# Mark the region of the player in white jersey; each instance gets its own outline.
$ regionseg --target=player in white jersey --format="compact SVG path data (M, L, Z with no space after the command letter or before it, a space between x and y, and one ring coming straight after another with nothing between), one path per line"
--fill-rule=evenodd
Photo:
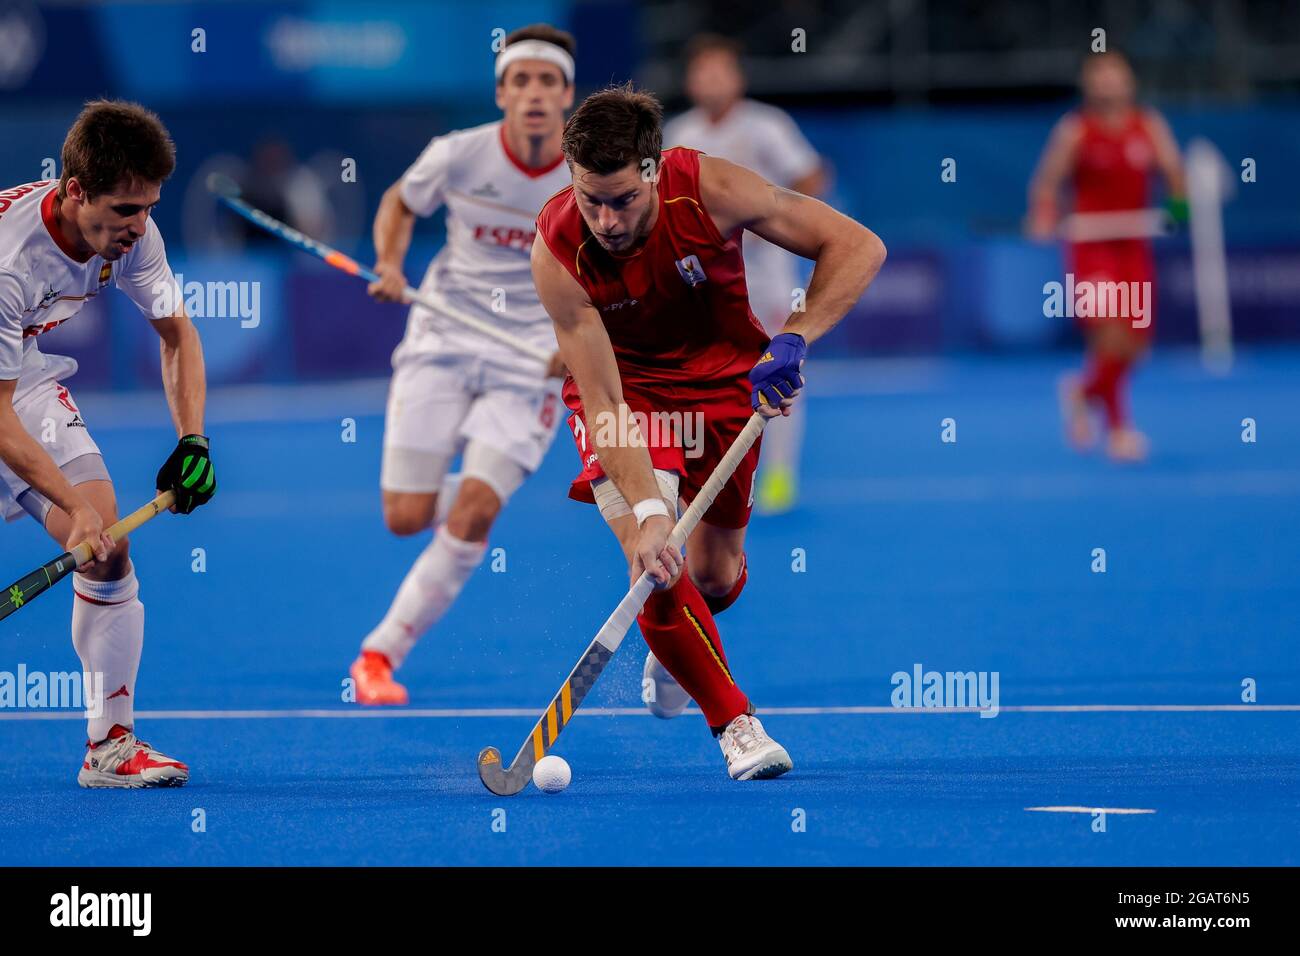
M77 778L82 787L140 787L181 785L189 778L187 765L158 752L135 736L133 707L144 633L144 613L126 539L114 545L103 529L117 519L116 494L101 454L64 381L78 369L73 359L41 352L37 337L74 317L84 303L112 284L126 293L152 323L162 342L162 381L180 441L157 475L156 488L176 491L175 511L187 514L211 498L217 486L203 429L206 380L199 335L183 310L181 292L168 265L162 237L149 215L174 167L174 146L156 115L135 104L113 101L88 103L68 133L62 149L63 172L59 182L35 182L0 192L0 511L10 521L28 512L66 549L91 541L95 559L73 574L72 640L87 676L104 687L97 701L88 701L88 750Z
M549 367L461 324L449 315L417 305L410 310L405 336L395 352L385 428L381 485L386 526L397 535L413 535L437 523L433 538L405 577L386 616L363 641L362 652L351 668L358 704L406 704L408 691L392 677L421 636L443 616L486 554L488 532L504 504L541 462L563 417L559 393L563 371L551 322L533 287L529 260L537 213L548 198L571 182L560 146L565 113L573 103L574 38L550 25L536 24L508 34L496 61L496 99L504 120L435 137L408 171L384 195L373 227L379 280L369 290L382 301L401 301L405 261L415 219L447 206L447 242L429 266L419 291L443 302L450 311L488 322L515 337L554 354ZM458 485L447 476L454 457L464 453Z
M770 182L816 197L825 186L821 160L788 114L773 106L745 98L745 80L740 60L739 44L717 35L699 35L687 46L686 91L695 107L664 125L664 144L688 146L754 170ZM794 291L799 285L796 259L790 253L748 232L743 241L746 279L751 307L769 333L775 335L784 327L795 306ZM789 510L795 502L804 410L800 407L787 420L765 431L755 504L760 513L772 514Z

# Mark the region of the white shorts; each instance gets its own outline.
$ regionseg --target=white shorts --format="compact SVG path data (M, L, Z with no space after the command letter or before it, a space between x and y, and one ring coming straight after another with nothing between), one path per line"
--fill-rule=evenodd
M437 493L455 457L471 442L494 450L530 474L540 466L564 416L560 381L512 372L476 358L436 359L426 358L401 360L396 366L389 393L384 433L381 487L388 492Z
M102 456L67 388L54 381L50 381L36 387L15 404L14 409L25 429L42 447L75 485L90 480L108 480L109 476L103 464ZM0 460L0 515L7 521L13 521L29 512L42 521L50 506L50 502Z

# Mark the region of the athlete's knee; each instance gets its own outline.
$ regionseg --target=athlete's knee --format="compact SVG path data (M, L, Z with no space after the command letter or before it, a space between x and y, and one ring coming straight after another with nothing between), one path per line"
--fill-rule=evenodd
M692 581L711 610L716 615L727 609L738 599L747 581L747 564L744 551L737 555L727 554L710 554L710 560L700 562L698 567L693 564L688 566Z
M491 510L489 521L499 512L521 486L530 474L529 469L509 455L479 440L471 440L466 447L462 464L462 490L457 499L458 506L464 498L464 507L478 511ZM466 485L471 490L471 495L466 496Z
M464 541L477 542L486 540L491 527L501 510L502 503L496 491L486 483L474 477L466 476L462 480L456 499L446 520L446 528L454 536Z
M689 568L693 582L703 595L707 597L721 596L730 591L740 576L742 564L739 558L732 560L720 560L716 558L711 561L693 562Z
M385 493L383 503L384 520L387 527L393 534L400 536L408 536L420 533L432 525L435 513L437 496L433 494L421 495Z

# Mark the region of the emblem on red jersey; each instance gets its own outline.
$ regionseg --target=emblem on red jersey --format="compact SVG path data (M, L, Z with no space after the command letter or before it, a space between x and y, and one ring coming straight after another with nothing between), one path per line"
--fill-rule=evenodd
M693 287L706 281L707 277L696 255L692 254L674 262L683 280Z

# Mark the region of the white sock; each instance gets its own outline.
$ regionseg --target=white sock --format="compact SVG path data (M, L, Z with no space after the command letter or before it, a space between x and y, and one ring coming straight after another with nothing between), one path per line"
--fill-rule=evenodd
M445 614L469 578L482 561L487 549L487 542L469 542L456 538L443 526L438 528L430 545L421 553L403 581L387 614L378 626L363 640L362 649L383 652L396 670L421 636Z
M132 566L122 580L107 582L92 581L79 572L73 575L74 601L72 620L72 639L88 682L85 692L88 721L88 738L95 743L105 739L115 723L127 728L132 728L136 680L144 638L144 608L138 597L138 583Z

